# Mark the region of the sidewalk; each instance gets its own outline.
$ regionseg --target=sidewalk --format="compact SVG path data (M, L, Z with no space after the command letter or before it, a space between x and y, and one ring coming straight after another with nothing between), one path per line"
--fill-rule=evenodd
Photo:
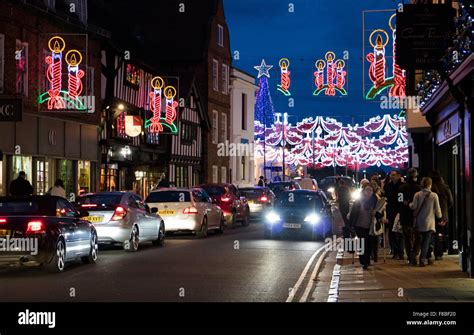
M474 302L474 279L469 278L467 274L460 271L458 255L444 256L442 261L436 261L434 265L422 267L409 266L406 261L392 259L389 255L384 263L382 254L378 263L372 263L368 270L363 270L356 255L352 265L352 254L344 253L336 262L341 265L340 274L336 273L338 285L336 298L331 301L344 302L467 302Z

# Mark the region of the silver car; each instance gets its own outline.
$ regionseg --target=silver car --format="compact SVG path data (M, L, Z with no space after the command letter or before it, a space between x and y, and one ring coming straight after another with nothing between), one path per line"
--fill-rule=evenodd
M224 227L224 215L220 207L213 203L208 194L202 189L198 188L188 189L167 188L153 191L146 197L146 202L153 212L158 212L160 216L164 219L168 232L182 232L195 233L198 238L205 238L209 230L214 230L218 233L223 233Z
M76 203L76 207L83 210L87 210L89 214L85 219L93 223L96 228L98 237L99 244L122 244L125 250L134 252L138 250L139 243L150 241L155 245L160 246L164 244L165 234L165 225L163 219L158 215L153 214L138 195L130 192L100 192L98 193L88 194L79 198Z

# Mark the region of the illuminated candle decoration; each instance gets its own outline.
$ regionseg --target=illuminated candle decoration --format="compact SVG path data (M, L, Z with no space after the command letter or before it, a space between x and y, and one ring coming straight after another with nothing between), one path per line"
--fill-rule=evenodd
M173 86L169 86L164 89L164 93L166 100L166 108L165 121L170 125L172 125L176 119L177 113L176 114L176 109L178 106L178 102L173 99L176 95L176 90Z
M83 111L87 109L84 103L80 98L83 90L82 78L85 76L85 72L78 68L82 61L82 54L77 50L71 50L66 53L65 57L65 61L68 66L68 71L67 90L62 89L63 79L63 52L66 48L66 44L63 38L59 36L54 36L48 40L48 46L51 52L45 59L47 66L45 75L49 83L49 89L38 96L38 104L41 105L47 102L47 107L48 111L71 110Z
M313 74L315 78L314 81L316 89L312 95L319 96L323 91L326 96L334 96L338 93L343 96L347 95L347 91L345 87L346 81L347 71L345 71L345 61L336 58L335 52L330 51L325 54L325 60L317 60L315 63L316 70ZM325 74L326 76L326 83L325 80Z
M56 109L64 109L65 107L64 101L60 95L62 86L62 53L64 50L66 45L64 39L58 36L49 39L48 46L51 52L51 55L46 57L46 63L50 66L48 66L46 75L48 80L50 83L50 88L48 91L49 96L48 107L49 110Z
M371 32L368 40L373 48L373 52L366 54L366 60L370 63L369 72L369 76L372 86L366 95L366 99L372 100L387 89L389 96L396 97L404 97L406 93L406 78L405 71L396 64L396 51L395 47L396 43L396 28L393 21L397 14L393 14L387 23L392 31L392 77L387 77L386 70L387 57L385 48L390 40L388 33L382 29L377 29Z
M148 129L150 133L158 133L163 131L163 125L160 123L161 111L162 89L164 85L164 80L160 77L154 77L151 82L151 84L153 91L149 93L150 97L150 108L153 113L153 116L150 121L151 122Z
M279 64L281 71L281 83L277 85L279 91L285 95L286 96L291 96L291 92L289 90L291 83L290 75L291 73L288 68L289 68L290 62L287 58L282 58L279 63Z
M79 69L79 65L82 61L82 56L80 52L76 50L71 50L66 53L66 62L68 65L68 94L71 99L76 100L82 92L83 85L82 84L82 79L85 74L83 70Z
M20 94L24 93L23 90L22 83L23 85L23 75L26 69L26 58L24 52L24 48L22 47L14 51L16 52L15 53L16 69L17 74L16 83L16 92Z

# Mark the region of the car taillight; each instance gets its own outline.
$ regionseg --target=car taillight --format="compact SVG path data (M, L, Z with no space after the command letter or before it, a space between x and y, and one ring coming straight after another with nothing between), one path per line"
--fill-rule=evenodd
M6 224L7 222L6 218L0 218L0 224Z
M316 190L316 186L314 185L312 185L313 190Z
M259 199L263 202L267 202L268 200L269 199L265 196L263 196Z
M198 212L196 208L197 207L187 207L189 208L185 208L183 211L183 214L198 214Z
M230 197L226 195L225 195L221 197L221 201L224 202L229 202L231 201L231 197Z
M45 232L45 227L42 221L30 221L28 224L26 233L34 233L36 234Z
M121 220L122 219L126 216L127 212L126 209L121 206L117 206L115 210L113 215L111 219L113 221Z

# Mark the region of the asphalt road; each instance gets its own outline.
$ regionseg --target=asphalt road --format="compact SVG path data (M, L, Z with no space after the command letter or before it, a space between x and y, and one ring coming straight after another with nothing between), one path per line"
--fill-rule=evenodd
M310 267L306 265L316 251L322 247L322 242L291 240L264 240L262 225L254 222L248 227L239 227L227 229L223 235L210 235L205 239L199 240L192 236L180 236L168 237L164 247L155 247L147 243L141 245L137 253L128 253L118 248L101 248L98 263L94 265L83 265L79 262L70 264L62 274L49 274L39 267L18 267L0 268L0 301L5 302L47 302L68 301L99 302L284 302L299 280L298 290L293 289L296 302L304 290L319 256L315 257ZM306 276L301 274L307 268Z

